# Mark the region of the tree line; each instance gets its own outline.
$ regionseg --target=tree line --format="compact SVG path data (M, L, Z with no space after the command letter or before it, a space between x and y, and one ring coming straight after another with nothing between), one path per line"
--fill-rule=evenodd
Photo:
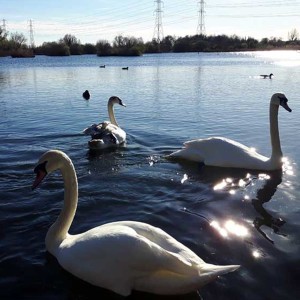
M155 39L151 41L144 43L142 38L126 37L119 35L115 37L111 44L106 40L98 40L96 44L87 43L83 44L73 35L67 34L62 38L57 41L49 42L44 42L41 46L35 47L27 44L27 40L23 34L15 32L10 35L0 27L0 56L25 57L31 57L36 55L59 56L63 56L89 54L95 54L99 56L139 56L145 53L192 52L219 52L269 50L280 49L300 49L299 33L295 28L288 33L288 40L284 41L280 38L264 38L259 41L250 37L240 37L236 35L229 36L225 35L197 35L181 37L177 37L168 35L159 42Z

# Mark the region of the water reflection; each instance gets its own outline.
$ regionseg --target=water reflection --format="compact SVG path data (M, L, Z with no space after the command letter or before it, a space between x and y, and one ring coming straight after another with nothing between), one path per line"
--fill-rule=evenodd
M275 242L262 230L261 226L266 226L272 229L274 233L284 236L286 235L280 232L280 227L286 223L281 217L277 217L273 216L265 209L263 205L271 200L277 189L277 187L282 181L282 170L273 173L267 179L263 187L257 191L256 199L255 197L250 201L255 209L260 215L254 219L253 223L258 232L271 243Z
M225 168L205 167L201 166L201 170L197 167L185 163L181 164L184 170L184 176L202 181L213 185L213 190L216 191L226 192L239 198L237 192L241 192L242 200L250 203L259 215L255 217L252 223L255 229L267 240L272 243L274 242L263 229L264 226L272 229L273 233L283 236L287 236L281 232L281 228L286 222L283 218L267 211L264 205L272 199L276 191L278 186L282 181L282 176L283 172L290 174L294 173L287 159L285 159L283 170L268 172L268 174L255 171L249 172L245 170L241 170ZM249 228L249 224L243 225L241 221L235 220L232 217L225 220L216 219L210 220L204 216L193 212L186 208L183 211L202 217L224 238L232 237L243 238L250 236ZM253 257L257 258L261 256L257 250L254 250ZM264 181L264 183L257 191L258 182ZM251 190L255 190L253 198Z
M216 191L219 190L229 190L227 191L231 194L235 194L235 190L237 189L244 188L250 184L252 179L250 173L248 173L242 178L238 178L228 177L221 180L221 181L214 185L213 189Z
M231 219L227 220L223 225L223 227L219 222L215 220L209 224L219 232L221 236L226 237L233 235L237 237L242 238L246 237L250 235L249 231L246 226L242 225Z
M296 67L300 65L300 60L299 55L297 51L291 50L282 50L280 51L261 51L251 52L247 55L252 55L255 57L270 61L277 65L288 67Z

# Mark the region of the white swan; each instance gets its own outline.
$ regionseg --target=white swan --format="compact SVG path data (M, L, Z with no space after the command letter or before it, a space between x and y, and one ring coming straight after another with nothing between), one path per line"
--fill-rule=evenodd
M91 135L91 139L88 144L90 149L101 149L109 147L121 145L125 143L126 139L126 132L120 128L117 122L115 117L113 108L114 104L118 104L122 106L127 107L126 106L119 97L115 96L111 96L108 101L108 114L111 122L105 121L98 124L94 124L83 130L83 133L87 135Z
M46 237L46 247L49 252L56 257L60 265L69 272L93 285L109 289L124 296L128 296L132 290L136 290L159 294L182 294L197 290L220 275L236 270L240 266L236 265L219 266L206 263L189 249L162 230L145 223L130 221L124 221L108 223L79 234L72 235L68 233L76 211L78 196L77 176L71 160L65 153L57 150L51 150L43 154L34 170L36 174L36 179L33 184L32 189L36 188L47 174L57 169L61 171L64 182L64 204L60 215L48 231Z
M225 167L264 170L268 171L282 168L282 152L280 142L278 124L278 113L279 105L281 106L290 112L292 111L287 104L288 101L285 95L281 93L275 93L271 98L269 111L271 143L272 147L272 153L270 158L264 156L258 153L254 150L238 142L222 137L215 137L204 139L200 139L184 142L184 148L169 155L168 158L180 158L192 161L202 162L206 165L210 166Z

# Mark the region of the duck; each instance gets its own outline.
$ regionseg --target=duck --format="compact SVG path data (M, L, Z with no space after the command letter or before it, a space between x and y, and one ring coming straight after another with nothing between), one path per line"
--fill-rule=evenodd
M107 66L103 65L98 66L101 68L105 68Z
M267 157L258 153L252 148L233 140L223 137L213 137L202 139L197 139L185 142L183 148L168 155L167 158L172 159L183 159L200 163L209 166L234 168L270 171L275 170L280 170L282 167L282 160L283 156L281 148L278 125L278 111L280 106L289 112L292 111L288 105L288 98L282 93L274 93L271 98L269 108L269 113L270 133L272 150L271 157Z
M122 70L128 70L128 67L122 67Z
M90 98L90 94L88 90L85 90L85 93L84 91L82 95L85 100L89 100Z
M90 135L91 139L88 143L89 149L101 149L123 145L125 144L126 140L126 133L118 124L115 117L114 112L113 106L116 104L126 107L126 106L120 98L116 96L111 96L108 101L108 114L111 122L105 121L98 124L93 124L82 131L86 135Z
M268 79L272 79L272 76L274 76L273 73L268 74L270 75L260 75L263 79L270 78Z
M164 231L147 223L132 221L118 221L107 223L77 234L70 234L69 231L77 209L78 199L78 185L76 172L72 161L68 155L59 150L49 150L40 157L34 169L36 176L31 188L35 190L47 175L57 170L61 172L64 184L64 202L61 212L46 234L45 242L46 250L55 257L62 268L76 277L92 285L107 289L123 296L129 296L133 290L164 295L173 294L183 294L196 291L206 284L214 280L220 275L237 270L241 265L217 265L206 263L195 253Z

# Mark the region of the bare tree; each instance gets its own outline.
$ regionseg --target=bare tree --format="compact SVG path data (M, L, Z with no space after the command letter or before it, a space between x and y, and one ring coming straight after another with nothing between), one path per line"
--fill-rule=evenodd
M113 46L116 47L124 47L125 45L124 37L121 35L119 35L115 37L113 42Z
M76 44L80 44L80 40L78 40L75 36L70 34L66 34L59 42L64 43L68 46L71 47L71 46Z
M13 48L17 49L26 46L27 39L26 39L25 35L21 33L15 32L16 33L11 33L10 37L10 41L12 44Z
M295 28L291 30L288 34L289 41L297 41L299 38L299 34L296 28Z
M6 39L7 37L7 33L0 25L0 42Z
M107 40L99 40L96 45L97 53L98 56L103 56L110 55L111 53L112 48L110 44Z

